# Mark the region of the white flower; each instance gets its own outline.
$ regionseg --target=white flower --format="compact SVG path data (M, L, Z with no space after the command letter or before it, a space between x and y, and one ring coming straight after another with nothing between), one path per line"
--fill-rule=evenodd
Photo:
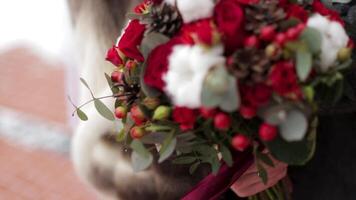
M165 2L171 5L176 5L182 16L184 22L187 23L198 20L203 18L207 18L212 16L215 4L213 0L165 0Z
M332 21L325 17L318 14L316 14L309 18L306 26L316 29L320 32L322 36L321 53L320 55L321 69L324 72L328 70L335 62L337 58L337 55L340 49L346 47L348 43L349 39L342 25L338 22Z
M178 106L182 106L190 108L197 108L201 107L201 93L204 80L209 70L210 69L215 66L223 66L225 63L225 59L222 55L224 49L220 46L208 49L198 45L193 46L183 45L178 45L173 48L173 51L169 58L168 72L162 77L166 84L165 91L172 99L173 103Z

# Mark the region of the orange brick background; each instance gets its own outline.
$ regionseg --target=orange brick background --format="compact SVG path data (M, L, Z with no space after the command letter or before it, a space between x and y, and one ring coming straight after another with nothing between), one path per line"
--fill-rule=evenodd
M86 200L95 199L94 195L80 182L75 174L69 159L69 155L65 155L48 150L21 145L15 141L0 137L0 200L60 200L67 199L80 200L84 199ZM2 107L27 116L32 116L43 121L43 123L53 124L53 123L65 128L65 133L70 133L67 116L67 110L65 86L65 74L63 66L47 62L28 49L24 48L16 48L0 54L0 108Z

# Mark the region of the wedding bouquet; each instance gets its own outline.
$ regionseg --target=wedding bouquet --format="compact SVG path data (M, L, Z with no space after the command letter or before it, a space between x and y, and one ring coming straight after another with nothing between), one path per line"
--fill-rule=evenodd
M127 144L132 150L132 164L135 171L146 170L154 161L153 152L159 152L158 164L167 160L176 164L190 165L190 173L194 173L201 165L208 163L211 167L212 174L205 181L210 181L228 171L233 178L221 181L230 186L254 161L264 184L268 181L266 166L275 166L272 157L289 165L305 165L312 157L315 149L318 106L322 103L334 103L341 97L343 86L343 70L350 66L353 43L346 33L343 22L338 13L325 7L319 0L292 1L284 0L145 0L128 15L130 21L115 45L108 51L107 60L117 67L111 76L106 75L110 87L116 100L115 108L106 108L98 98L93 100L100 114L112 121L115 117L122 120L122 129L117 135L117 141ZM281 199L281 190L274 190L266 196ZM77 114L82 119L87 119L85 114L77 107Z

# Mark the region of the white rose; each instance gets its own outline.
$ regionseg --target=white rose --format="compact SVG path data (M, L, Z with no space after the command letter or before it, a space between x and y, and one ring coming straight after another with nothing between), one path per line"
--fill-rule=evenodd
M165 0L165 2L171 5L176 5L182 16L184 22L187 23L198 20L204 18L212 17L215 4L213 0Z
M171 97L174 104L178 106L182 106L190 108L197 108L201 107L201 93L204 80L208 72L212 67L225 64L225 59L222 55L224 50L221 46L208 49L198 45L193 46L183 45L178 45L172 49L173 51L169 58L168 72L163 77L164 82L165 80L166 85L164 89L167 94Z
M337 58L337 55L340 49L346 47L348 43L349 39L342 25L338 22L332 21L325 17L318 14L316 14L309 18L306 26L316 29L321 33L322 39L320 59L321 66L321 70L324 72L328 70L335 62Z

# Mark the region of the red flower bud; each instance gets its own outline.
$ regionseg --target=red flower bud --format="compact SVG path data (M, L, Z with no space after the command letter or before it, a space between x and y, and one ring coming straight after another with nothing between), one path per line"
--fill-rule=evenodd
M145 133L145 130L144 132L143 128L137 126L133 127L130 131L130 134L133 139L139 139L143 137Z
M265 41L272 41L274 38L276 34L275 29L275 27L271 25L267 25L269 26L266 26L262 28L261 27L260 34L260 39L261 39Z
M127 109L125 107L121 106L120 106L116 108L115 111L115 115L118 119L122 119L126 117L127 115Z
M201 107L200 110L201 115L205 118L207 119L212 118L217 114L217 109L213 108L211 108Z
M241 106L240 109L240 114L241 114L243 118L247 119L251 119L255 117L257 112L256 110L257 109L251 106Z
M233 137L232 141L232 145L235 149L239 151L243 151L247 149L250 145L251 143L250 139L246 136L241 134L237 134L237 135Z
M278 45L283 46L287 40L286 34L284 33L278 33L275 38L275 41Z
M130 70L136 67L137 65L137 63L135 61L131 60L130 60L126 62L125 67Z
M231 124L231 119L229 115L225 113L221 113L217 114L214 118L214 124L215 128L219 129L220 130L228 130L230 128Z
M254 36L250 36L246 38L245 37L244 43L245 47L258 48L259 46L259 41L257 37L258 36L252 35Z
M122 73L117 71L113 71L115 72L112 72L111 76L111 80L116 83L120 82L122 79Z
M297 39L300 33L298 28L296 27L291 27L293 28L289 28L286 33L287 39L289 40L293 40Z
M134 121L136 125L140 125L143 124L146 120L145 116L141 109L140 110L139 106L136 105L132 107L130 111L131 113L132 118Z
M277 135L277 127L266 123L264 123L260 126L259 131L259 136L261 139L262 140L267 142L271 141L275 139Z

